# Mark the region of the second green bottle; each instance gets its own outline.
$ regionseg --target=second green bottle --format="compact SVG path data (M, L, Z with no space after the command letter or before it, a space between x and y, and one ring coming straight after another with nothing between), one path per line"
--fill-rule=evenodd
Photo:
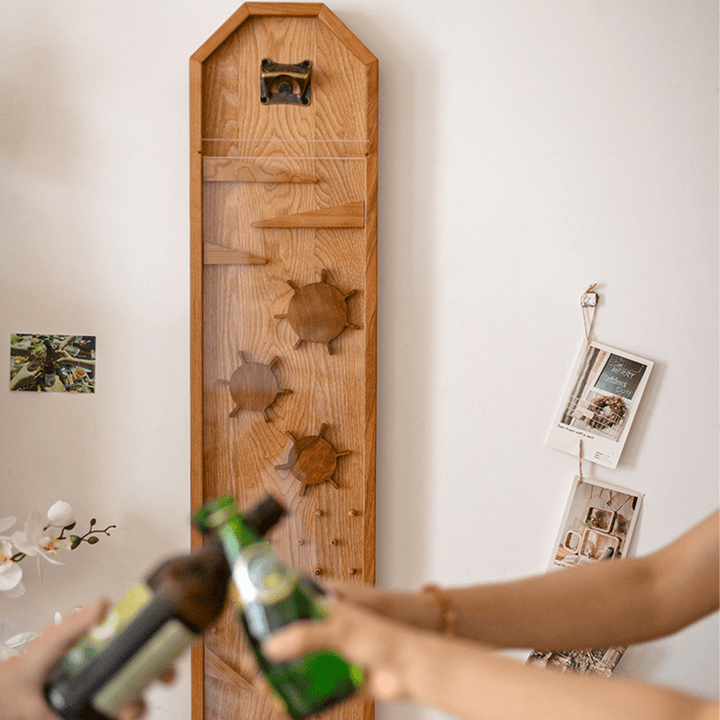
M322 592L313 582L283 561L278 555L269 541L262 538L250 524L246 523L233 498L223 497L206 503L195 515L195 522L202 530L215 533L222 546L231 569L239 618L249 644L270 688L292 718L304 718L345 699L356 691L363 683L363 672L360 667L350 664L334 650L319 650L287 663L273 663L264 656L260 645L270 634L298 620L322 619L325 615L320 599ZM266 527L262 528L263 534L283 516L285 509L269 497L266 502Z

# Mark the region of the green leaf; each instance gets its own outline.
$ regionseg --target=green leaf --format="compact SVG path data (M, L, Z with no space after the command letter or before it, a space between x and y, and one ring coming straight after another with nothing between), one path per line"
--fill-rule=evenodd
M96 544L98 541L99 543L99 538L96 536L92 536L88 538L87 541L90 544Z
M81 543L83 539L75 535L71 535L70 537L71 543L71 548L69 549L73 550L77 548Z

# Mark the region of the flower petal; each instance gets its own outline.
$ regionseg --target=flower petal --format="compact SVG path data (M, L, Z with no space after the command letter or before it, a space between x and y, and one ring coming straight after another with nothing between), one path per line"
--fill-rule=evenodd
M3 532L15 524L17 517L9 516L4 518L0 518L0 532Z
M0 591L5 592L11 591L21 583L22 577L22 569L15 563L4 563L0 568Z
M74 519L74 515L73 508L67 503L62 501L58 501L48 510L47 517L50 524L59 527L64 527L73 523Z
M25 532L15 531L11 537L12 543L16 546L18 550L28 555L36 555L39 551L39 547L31 542Z
M42 557L46 560L52 564L60 565L64 565L64 563L60 561L55 559L54 554L45 550L39 547L37 552L38 558Z
M10 638L3 643L6 647L15 648L25 644L38 637L39 633L27 631L29 632L20 633Z
M37 510L33 510L25 524L25 534L29 541L34 544L38 544L40 539L43 535L45 522L40 514Z
M5 596L9 598L16 598L22 596L25 592L25 588L23 583L19 583L16 587L11 590L4 592Z

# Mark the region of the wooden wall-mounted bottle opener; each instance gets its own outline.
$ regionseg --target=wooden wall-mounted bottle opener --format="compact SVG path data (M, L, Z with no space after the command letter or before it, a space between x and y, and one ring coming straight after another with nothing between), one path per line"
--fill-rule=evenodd
M378 60L325 5L318 3L245 3L190 58L191 285L191 499L194 510L211 497L232 493L245 508L269 491L289 509L289 515L271 536L284 558L319 582L332 577L375 582L375 503L378 95ZM258 720L278 714L268 696L252 688L257 669L241 635L233 612L230 608L192 655L193 720ZM373 704L356 698L326 712L328 720L370 720ZM332 473L320 472L308 459L316 446L331 456Z

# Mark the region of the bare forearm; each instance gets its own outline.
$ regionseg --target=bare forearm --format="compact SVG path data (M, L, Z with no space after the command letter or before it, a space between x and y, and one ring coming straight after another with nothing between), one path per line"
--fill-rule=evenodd
M607 720L610 716L629 720L718 720L716 705L659 687L630 681L558 673L523 664L503 656L478 643L416 628L388 620L352 604L332 599L328 601L328 618L323 621L295 623L267 640L263 648L270 659L283 662L318 648L333 647L366 670L366 690L379 700L411 700L469 720L558 720Z
M675 632L718 608L720 581L718 577L718 516L716 512L676 541L659 551L643 558L606 561L577 568L561 570L514 582L455 590L450 593L458 609L456 627L460 634L500 647L530 647L538 649L577 649L637 643Z
M655 636L658 630L650 621L656 612L652 573L639 561L608 561L605 567L589 566L564 570L506 583L487 584L445 589L454 609L454 634L459 637L475 640L494 647L513 647L555 650L566 649L581 649L636 642ZM427 630L440 630L442 615L437 600L429 593L386 591L380 596L352 597L390 617Z
M409 631L408 640L397 644L401 654L397 664L399 675L398 683L407 699L434 706L448 713L470 720L541 720L605 720L609 717L621 717L629 720L718 720L718 706L662 688L630 681L561 674L524 665L481 648L473 643L449 640L432 634Z
M606 561L576 568L561 570L511 582L445 589L455 609L455 634L496 647L518 647L551 650L583 649L636 643L669 634L697 620L718 607L720 580L718 576L718 517L717 512L664 549L643 558ZM378 590L348 587L348 598L393 618L424 629L437 630L441 627L442 611L432 594Z
M562 570L512 582L449 590L449 594L457 608L456 631L460 636L475 639L496 647L516 647L554 650L587 648L636 643L665 634L667 617L660 613L655 578L649 563L645 560L607 561L601 565Z

